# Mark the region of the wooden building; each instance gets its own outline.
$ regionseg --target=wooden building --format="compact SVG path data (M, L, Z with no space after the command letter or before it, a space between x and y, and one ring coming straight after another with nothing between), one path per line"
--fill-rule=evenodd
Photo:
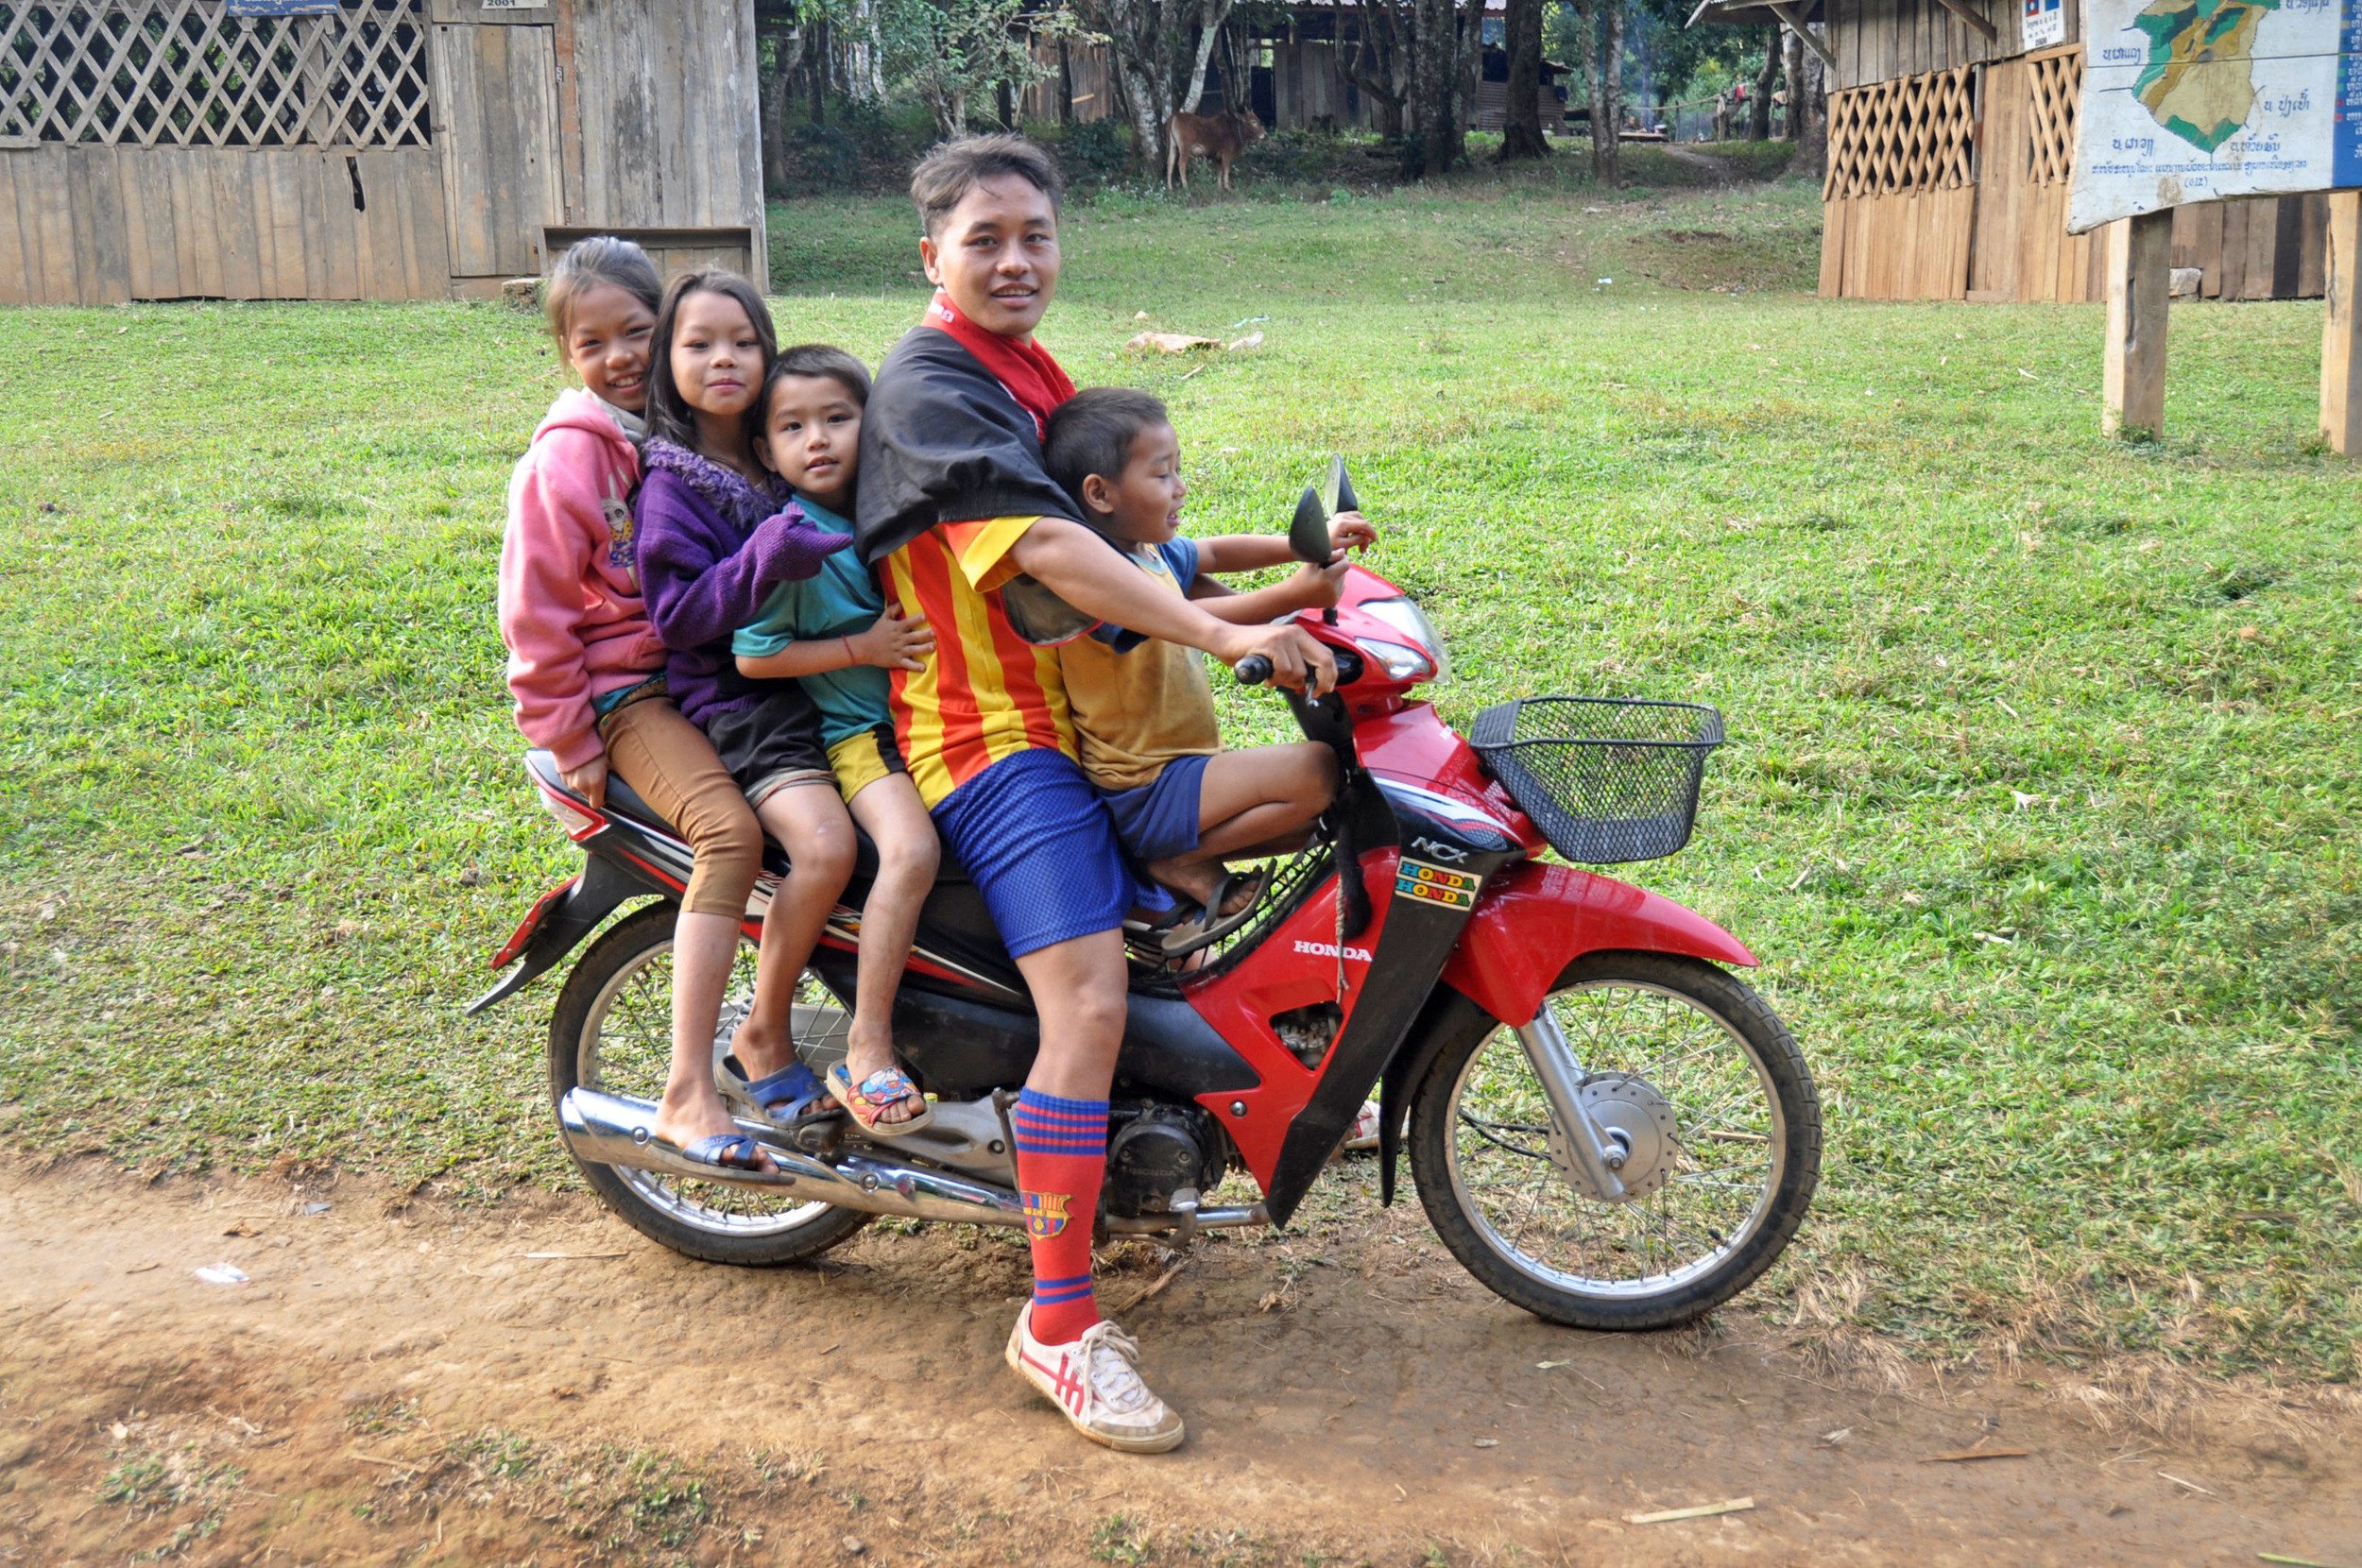
M1803 26L1828 67L1828 148L1820 292L1826 297L2080 302L2105 298L2103 234L2067 235L2064 226L2084 60L2080 0L2062 0L2062 40L2032 50L2023 46L2024 4L2007 0L1706 0L1691 20ZM2319 195L2197 204L2175 211L2172 266L2200 268L2203 297L2241 299L2316 297L2322 293L2327 201Z
M53 0L43 5L0 3L0 302L88 304L181 298L417 299L487 295L507 278L537 273L581 234L616 231L642 240L666 267L713 260L762 276L764 247L752 0Z
M1235 108L1252 110L1268 128L1376 129L1379 122L1378 104L1347 75L1346 60L1366 25L1357 5L1324 0L1296 0L1251 27L1238 22L1237 50L1216 50L1197 111L1215 114ZM1051 74L1029 89L1020 111L1024 118L1061 120L1070 103L1072 118L1087 121L1111 116L1115 111L1104 44L1037 44L1037 56ZM1508 62L1499 36L1507 0L1485 0L1487 43L1471 120L1472 128L1499 130L1506 122ZM1545 131L1558 134L1566 128L1566 66L1546 60L1538 103ZM1241 64L1241 89L1235 93L1226 78L1226 60L1234 55Z

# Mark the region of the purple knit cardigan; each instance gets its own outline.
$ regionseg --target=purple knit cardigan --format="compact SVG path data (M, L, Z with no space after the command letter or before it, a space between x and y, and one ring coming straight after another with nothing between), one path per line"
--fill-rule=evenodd
M642 453L645 477L634 503L636 562L652 623L670 652L667 669L667 690L685 717L703 726L718 715L758 701L759 690L737 674L728 643L734 631L752 621L778 584L813 577L828 555L851 544L851 536L820 530L783 494L756 486L733 469L669 441L652 437Z

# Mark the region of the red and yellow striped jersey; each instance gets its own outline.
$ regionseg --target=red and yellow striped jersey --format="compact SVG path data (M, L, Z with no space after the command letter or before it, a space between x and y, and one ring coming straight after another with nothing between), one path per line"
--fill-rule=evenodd
M935 648L921 672L891 672L890 696L897 741L911 778L930 810L990 764L1028 749L1055 749L1074 758L1076 745L1055 647L1030 644L1012 628L999 589L1018 572L1007 553L1038 518L1010 517L937 525L880 562L881 585L907 617L923 617L935 635Z

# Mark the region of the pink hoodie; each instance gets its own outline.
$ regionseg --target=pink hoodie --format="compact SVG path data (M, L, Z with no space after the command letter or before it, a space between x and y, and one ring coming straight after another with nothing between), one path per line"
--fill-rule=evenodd
M519 725L529 741L551 751L562 768L575 769L602 755L590 700L663 672L667 655L646 614L635 567L630 501L641 475L638 452L611 415L590 393L576 389L559 395L512 474L498 584L498 620L510 657L506 673Z

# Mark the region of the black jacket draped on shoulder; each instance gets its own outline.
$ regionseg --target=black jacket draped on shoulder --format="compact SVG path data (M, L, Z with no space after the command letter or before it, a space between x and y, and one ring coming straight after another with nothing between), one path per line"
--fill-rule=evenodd
M1036 422L988 369L947 332L921 325L905 334L881 365L862 422L854 545L864 563L873 565L937 524L1010 516L1072 517L1075 506L1045 471Z

